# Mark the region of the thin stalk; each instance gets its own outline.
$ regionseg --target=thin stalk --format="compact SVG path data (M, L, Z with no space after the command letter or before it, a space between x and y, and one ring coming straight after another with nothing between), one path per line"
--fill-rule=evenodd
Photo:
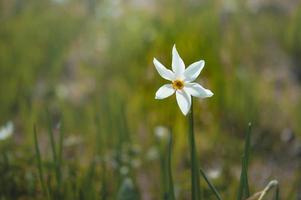
M248 130L246 136L244 153L242 157L242 166L240 179L240 183L238 193L237 200L242 200L244 197L247 198L250 196L248 180L248 169L250 150L251 131L252 126L250 122L248 125Z
M59 141L58 156L58 161L61 165L62 160L63 148L63 146L64 132L62 123L61 122L59 129L60 127L59 134Z
M189 130L188 128L189 136L189 145L190 149L191 167L191 190L192 200L200 200L201 198L200 178L199 169L198 159L195 142L194 131L194 126L193 107L193 98L191 104L191 109L188 116Z
M243 181L244 179L245 193L246 197L249 197L250 195L249 189L248 174L248 169L247 160L244 160L244 166L243 164L245 174L244 172L243 176L244 174L244 178Z
M248 129L246 137L245 150L244 154L246 162L246 167L248 168L249 163L250 147L251 133L252 129L252 125L250 122L248 125Z
M203 177L214 194L216 196L217 200L222 200L222 199L216 188L214 186L210 181L203 170L202 169L201 167L200 170L200 171Z
M244 188L243 190L245 179L244 181L245 176L243 174L243 170L245 169L244 164L245 166L245 163L242 159L242 166L240 178L240 182L238 192L237 200L242 200L243 194Z
M280 191L279 184L276 185L275 199L276 200L280 200Z
M168 176L166 164L166 151L162 142L160 138L156 138L156 145L159 151L160 169L160 179L161 181L160 186L161 184L162 199L167 200L168 200Z
M57 156L56 152L55 143L54 137L52 129L52 125L50 117L50 115L47 117L49 117L48 126L48 133L51 145L52 154L53 158L53 160L55 163L56 165L57 161Z
M54 136L53 130L52 129L52 125L50 117L50 114L48 114L49 119L48 132L49 137L51 145L52 154L53 158L53 161L55 173L57 185L56 186L56 192L58 192L57 195L60 196L61 194L61 176L60 167L60 163L56 149L55 141ZM63 135L59 136L62 137L62 136ZM60 142L62 142L61 140Z
M82 182L81 191L83 197L85 197L82 199L95 199L95 189L93 183L93 179L95 175L95 172L96 162L93 160L90 165L86 174Z
M100 199L104 200L107 199L107 194L106 181L107 183L106 176L106 167L104 155L105 155L104 151L105 147L105 139L103 135L103 131L102 127L100 123L104 123L100 120L100 112L97 112L95 117L96 131L97 133L96 138L96 142L97 154L101 156L102 157L101 162L101 167L102 171L101 178L101 192Z
M42 164L41 156L38 144L37 133L36 127L34 124L34 143L36 155L38 171L39 171L39 177L42 187L43 192L46 196L47 199L50 200L50 196L48 188L46 186L44 179L44 175L43 171Z
M61 170L63 153L63 146L64 134L63 125L64 124L60 123L59 138L58 155L57 174L58 172L58 188L61 188L62 176Z
M167 160L168 164L167 162L168 175L169 189L168 191L169 195L168 194L169 198L167 199L171 200L175 200L174 186L173 181L172 173L171 162L172 146L173 138L172 133L170 132L169 136L168 151L168 155L167 153L168 158Z
M102 174L101 181L102 185L101 190L101 198L102 200L106 200L107 198L107 182L106 177L107 169L106 171L105 161L103 160L101 164L102 172L103 172Z

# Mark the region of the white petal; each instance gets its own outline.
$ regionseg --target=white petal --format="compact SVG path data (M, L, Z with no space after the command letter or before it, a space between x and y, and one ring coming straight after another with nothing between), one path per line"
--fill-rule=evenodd
M186 69L184 73L184 78L185 76L184 80L190 82L195 80L199 75L203 68L205 64L204 60L201 60L192 64Z
M206 89L200 85L196 83L186 83L184 89L185 87L185 89L190 95L201 98L205 98L213 96L213 93L208 89Z
M180 109L184 115L187 115L188 111L189 112L191 105L191 97L186 91L182 89L183 90L177 90L176 92L176 96L177 102L180 108Z
M155 99L163 99L168 97L172 95L175 91L175 90L172 86L171 84L166 84L164 85L157 90L156 94Z
M172 67L173 71L175 74L176 78L181 78L179 77L183 76L185 69L185 65L182 59L179 55L177 51L176 47L174 44L172 51Z
M170 70L168 69L163 65L155 58L154 57L153 62L157 70L161 77L167 80L170 80L171 81L175 79L174 73Z

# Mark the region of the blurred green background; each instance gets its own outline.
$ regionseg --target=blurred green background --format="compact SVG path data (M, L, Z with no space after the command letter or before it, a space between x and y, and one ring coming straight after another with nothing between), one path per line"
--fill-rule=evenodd
M201 59L206 61L205 67L197 81L213 91L215 95L211 99L195 100L195 112L196 134L201 165L209 175L225 199L235 199L239 180L240 162L248 121L253 123L252 150L249 178L252 193L260 190L273 178L280 182L282 199L299 199L301 195L301 43L301 2L297 0L246 0L187 0L44 0L0 0L0 127L10 121L15 125L12 137L0 142L1 155L0 174L0 199L45 199L38 177L33 138L33 127L36 123L46 179L50 188L55 188L50 142L47 133L50 121L57 143L61 126L64 132L61 195L56 199L126 199L124 193L135 195L127 199L161 199L164 185L161 181L162 147L165 142L154 133L170 127L174 136L173 159L173 169L176 193L179 199L189 199L189 160L186 119L179 110L174 96L162 101L154 100L155 91L165 82L157 73L152 62L154 56L166 66L171 65L171 50L174 42L186 65ZM204 182L206 199L214 199Z

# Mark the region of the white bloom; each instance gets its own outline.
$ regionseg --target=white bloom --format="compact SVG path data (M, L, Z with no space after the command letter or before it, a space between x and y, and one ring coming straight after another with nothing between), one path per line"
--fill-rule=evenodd
M161 77L172 82L171 84L166 84L159 88L156 94L155 99L163 99L168 97L175 93L176 95L177 102L183 114L185 115L189 112L191 105L191 96L202 98L210 97L214 94L210 90L206 89L199 84L193 82L199 75L203 68L205 64L204 60L197 61L189 66L185 69L185 65L182 59L179 55L174 44L172 51L172 70L168 69L163 65L155 58L154 58L153 62L157 70Z
M169 132L168 128L167 128L163 126L158 126L156 127L155 127L154 131L157 138L160 139L165 139L169 136Z
M0 140L4 140L8 138L13 134L14 128L13 123L10 121L6 123L6 125L0 128Z
M221 168L214 168L216 169L211 169L206 173L208 173L208 177L212 179L216 179L220 177L221 173Z

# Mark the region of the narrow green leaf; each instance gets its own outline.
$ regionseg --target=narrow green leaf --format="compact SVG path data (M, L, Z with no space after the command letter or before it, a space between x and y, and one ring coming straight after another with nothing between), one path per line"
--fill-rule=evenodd
M244 178L245 178L243 174L243 169L244 171L245 167L243 167L245 164L246 163L242 160L242 170L241 168L240 182L238 192L237 200L242 200L243 195L244 181L245 183Z
M156 141L157 142L157 146L159 150L160 154L159 156L160 160L160 168L161 184L160 183L162 190L162 197L164 200L168 200L168 176L166 164L166 152L161 143L162 141L161 142L158 138Z
M48 135L50 140L52 153L53 159L54 162L57 163L57 157L55 144L54 137L52 129L52 123L50 118L50 114L48 114Z
M61 122L60 126L59 135L59 140L58 155L58 161L60 165L62 161L63 149L64 133L63 126Z
M246 162L246 167L247 169L249 164L250 148L250 143L251 137L252 125L250 122L248 125L248 129L247 133L246 138L245 148L244 155Z
M61 170L62 162L63 152L63 148L64 134L63 125L64 124L60 123L59 138L58 155L57 167L56 171L57 169L58 183L58 188L61 188L62 182L61 184L62 180L62 176L61 178L62 174Z
M60 165L57 152L55 143L54 136L52 128L52 123L49 112L48 115L48 135L50 140L52 153L53 159L54 168L55 172L56 181L57 185L56 184L56 189L58 197L59 198L61 194L61 178Z
M251 130L251 128L252 126L250 122L248 125L248 130L246 135L245 144L244 153L242 157L242 166L240 180L240 184L239 186L237 200L241 200L250 196L248 180L248 168L249 160L250 148Z
M277 184L276 187L275 196L275 200L280 200L280 191L279 184Z
M103 174L102 172L101 183L101 198L102 200L106 200L108 198L107 185L107 175L106 177L107 169L106 171L105 161L102 161L101 168L102 166L102 170Z
M101 162L101 167L102 171L101 176L101 182L100 199L104 200L107 199L107 178L106 173L107 173L105 161L104 157L105 153L105 138L103 132L104 126L101 125L101 123L103 123L100 116L100 112L96 112L95 118L96 132L96 153L102 157Z
M248 125L248 129L246 139L245 150L244 155L245 159L244 162L245 162L244 166L245 170L244 168L244 173L245 179L244 177L245 184L244 182L245 193L246 197L249 197L250 195L248 179L248 169L249 163L250 151L251 135L251 130L252 126L250 122Z
M95 188L93 184L93 179L95 175L96 162L94 161L92 161L84 178L82 181L81 192L82 194L80 195L84 198L82 199L95 199L96 195Z
M200 171L203 177L207 183L211 190L214 194L218 200L222 200L222 199L216 188L214 186L210 181L203 170L202 169L201 167L200 170Z
M38 171L39 173L39 177L42 187L43 192L46 196L47 199L50 200L50 196L48 188L47 188L45 183L44 178L43 170L41 157L40 150L38 145L37 132L36 126L34 124L34 143L36 155Z
M243 178L244 182L245 196L248 197L250 196L249 188L248 177L248 171L247 160L242 161L244 162L243 166L244 170L243 169L244 173L244 180Z

